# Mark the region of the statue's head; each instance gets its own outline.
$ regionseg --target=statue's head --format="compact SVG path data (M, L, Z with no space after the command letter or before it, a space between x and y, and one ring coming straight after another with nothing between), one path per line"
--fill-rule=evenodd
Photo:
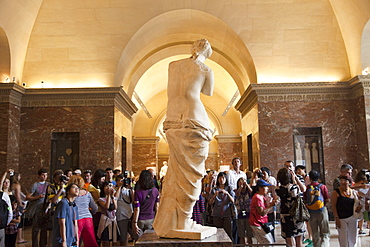
M201 54L206 58L210 57L212 53L212 49L210 44L209 43L206 39L201 39L194 42L191 49L192 58L196 58Z

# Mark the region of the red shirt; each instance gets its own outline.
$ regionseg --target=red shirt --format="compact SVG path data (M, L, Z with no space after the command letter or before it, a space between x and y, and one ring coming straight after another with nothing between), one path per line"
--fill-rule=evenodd
M266 198L264 196L257 193L252 197L250 216L249 217L249 221L250 225L256 226L260 226L262 223L266 223L268 222L268 218L267 213L265 216L261 216L257 211L257 207L262 207L264 210L267 206Z

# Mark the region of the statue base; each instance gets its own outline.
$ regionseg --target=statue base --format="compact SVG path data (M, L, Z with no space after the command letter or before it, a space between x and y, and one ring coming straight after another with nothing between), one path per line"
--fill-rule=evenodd
M201 240L216 234L217 233L217 229L216 227L212 227L202 226L201 228L194 230L171 230L166 236L166 238L175 238L186 239Z
M155 230L145 231L143 235L136 241L135 246L150 247L154 247L158 246L165 247L186 247L193 246L191 247L204 246L209 246L209 247L213 246L218 247L232 247L233 245L232 241L226 233L223 228L215 228L217 233L203 239L189 239L188 237L193 234L191 231L184 231L180 233L187 239L173 238L160 238L156 235ZM189 234L188 236L185 234ZM214 227L209 227L212 228Z

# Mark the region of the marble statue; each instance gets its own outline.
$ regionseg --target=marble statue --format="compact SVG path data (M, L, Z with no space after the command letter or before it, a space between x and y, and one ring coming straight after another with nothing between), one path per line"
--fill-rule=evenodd
M207 40L202 39L194 42L191 50L192 57L172 62L169 65L168 78L168 96L167 115L164 124L164 129L169 146L169 151L168 170L164 180L164 186L162 191L159 208L153 226L156 233L159 237L172 238L201 239L212 235L216 233L216 228L199 225L191 219L193 207L201 192L201 180L205 172L205 161L208 155L209 143L212 139L213 131L211 130L207 114L200 98L200 93L210 96L213 94L214 82L214 78L213 71L203 63L212 53L211 46Z
M297 141L295 143L295 150L296 160L302 160L302 151L300 143Z
M305 157L306 171L308 173L312 170L311 159L311 154L309 146L309 143L305 143L304 152Z
M160 171L160 179L161 179L166 175L168 168L168 164L165 160L163 163L163 165Z
M319 160L317 147L317 143L313 142L312 145L312 163L319 163Z

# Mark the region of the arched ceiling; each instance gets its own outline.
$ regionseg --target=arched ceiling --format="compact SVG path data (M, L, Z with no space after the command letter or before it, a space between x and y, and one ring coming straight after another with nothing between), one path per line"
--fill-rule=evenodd
M136 83L148 68L167 57L187 54L190 43L199 38L208 38L215 50L213 60L225 69L231 76L241 91L250 83L259 82L292 82L322 80L345 80L361 72L361 44L362 30L370 16L370 0L288 1L274 0L264 2L252 0L234 1L174 1L170 0L116 1L97 0L92 2L67 0L62 4L58 1L48 0L36 0L32 1L1 1L0 16L0 26L8 36L11 58L10 77L16 76L17 82L22 83L22 76L30 87L39 87L40 79L47 78L53 87L100 86L112 86L123 85L130 95L134 89Z
M370 73L370 20L369 20L366 25L364 29L362 37L361 50L361 58L362 70L364 74Z
M8 39L3 29L1 27L0 29L0 52L1 56L0 61L0 82L4 82L6 79L10 77L10 52Z
M178 55L189 54L189 49L193 41L197 39L204 38L208 39L212 47L214 52L211 59L225 69L232 77L240 91L244 91L250 83L257 83L256 71L251 57L245 45L231 28L219 19L207 13L198 10L182 9L165 13L158 16L149 21L141 28L137 32L130 41L123 52L117 67L115 82L118 85L122 85L127 93L131 95L137 83L143 74L154 64L169 57Z

